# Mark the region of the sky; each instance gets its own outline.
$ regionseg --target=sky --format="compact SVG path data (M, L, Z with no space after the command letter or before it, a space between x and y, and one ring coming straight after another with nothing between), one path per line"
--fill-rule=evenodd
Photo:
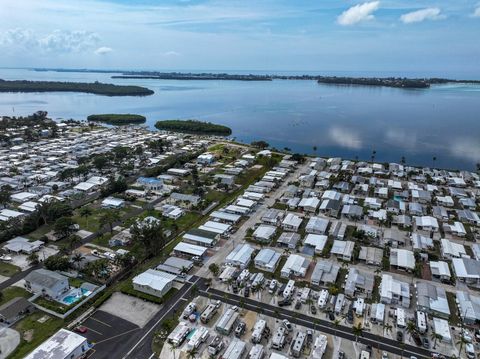
M384 72L431 74L451 74L480 77L480 2L463 0L390 0L368 1L320 0L190 0L139 1L131 0L0 0L0 67L92 68L99 69L166 70L236 70L321 72L336 71L349 73Z

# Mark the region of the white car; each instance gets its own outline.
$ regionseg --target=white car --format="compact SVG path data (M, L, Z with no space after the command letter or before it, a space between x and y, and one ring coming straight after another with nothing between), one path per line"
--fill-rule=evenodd
M465 346L465 352L468 358L471 359L476 359L475 350L474 345L471 343L467 343Z

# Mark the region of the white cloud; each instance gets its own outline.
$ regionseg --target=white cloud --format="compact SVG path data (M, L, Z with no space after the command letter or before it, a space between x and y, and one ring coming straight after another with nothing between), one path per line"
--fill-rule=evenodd
M427 8L411 12L401 15L400 19L402 22L407 24L412 23L421 22L425 20L438 20L444 18L439 8Z
M329 130L328 135L331 140L339 146L351 149L360 149L362 146L362 142L358 134L350 130L340 127L331 127Z
M175 51L168 51L162 54L167 57L173 57L180 56L180 53L179 53Z
M93 52L97 55L105 55L113 51L113 49L109 47L107 47L103 46L98 48Z
M84 51L93 48L100 40L99 35L93 32L83 31L75 31L55 30L46 34L40 34L27 29L18 28L8 30L0 34L0 47L5 49L26 50L38 50L42 52L53 53L75 53Z
M337 21L340 25L347 26L356 24L360 22L374 19L373 11L374 12L379 9L380 1L371 1L373 2L368 2L356 5L343 12L342 14L338 16Z
M478 5L475 9L472 15L472 17L479 17L480 19L480 5Z

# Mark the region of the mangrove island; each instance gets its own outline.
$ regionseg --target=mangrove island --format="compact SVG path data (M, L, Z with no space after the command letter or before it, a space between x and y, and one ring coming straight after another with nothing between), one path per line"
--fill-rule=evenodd
M215 124L208 122L204 122L196 120L164 120L156 122L155 127L160 130L164 130L176 132L190 133L210 135L214 135L227 136L231 135L232 131L229 127L222 125Z
M116 85L97 82L89 83L70 82L48 81L35 81L17 80L9 81L0 79L0 92L78 92L109 96L146 96L151 95L155 92L145 87L127 85Z
M145 123L146 119L144 116L136 114L94 114L87 117L87 121L92 122L99 122L108 124L113 125L122 125L137 124L141 124Z

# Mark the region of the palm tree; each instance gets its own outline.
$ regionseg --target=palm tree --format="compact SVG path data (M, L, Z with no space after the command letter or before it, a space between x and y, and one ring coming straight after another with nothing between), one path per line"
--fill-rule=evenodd
M358 340L358 337L363 335L363 329L361 324L357 324L359 325L352 327L352 330L355 337L355 341L357 344Z
M82 254L80 252L76 252L73 256L71 260L75 265L77 268L78 270L78 264L82 262L84 258Z
M458 345L460 345L459 352L459 357L461 357L462 349L464 345L468 343L468 342L464 336L462 335L458 341L455 343Z
M383 326L386 333L391 332L393 328L391 324L387 323L383 323L385 324Z
M432 341L433 339L434 341L433 349L436 349L437 340L442 340L443 337L441 335L434 332L432 332L431 337Z
M413 334L417 331L415 323L411 320L410 319L407 323L406 328L406 332L412 337Z
M173 358L176 359L176 348L174 344L170 343L169 345L169 349L172 354L173 354Z
M77 235L74 234L70 236L68 240L69 240L69 242L70 250L71 250L75 249L76 245L81 243L81 238Z
M195 348L193 348L187 352L187 358L189 359L193 359L195 358L197 353L198 353L198 350Z
M93 213L92 209L88 206L85 206L80 209L79 213L81 217L86 219L86 227L89 228L89 215L90 217Z
M339 319L335 319L333 323L334 325L335 330L334 335L336 338L337 334L337 329L341 322Z

